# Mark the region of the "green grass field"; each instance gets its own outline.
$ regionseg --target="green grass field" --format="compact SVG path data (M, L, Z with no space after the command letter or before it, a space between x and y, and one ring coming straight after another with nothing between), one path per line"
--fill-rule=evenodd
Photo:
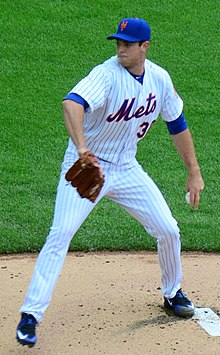
M115 53L114 41L107 41L106 36L116 31L118 22L124 17L143 17L150 23L152 30L151 46L148 57L169 71L177 90L184 101L184 112L191 130L206 186L201 199L200 209L194 212L185 202L185 188L186 172L174 148L164 123L159 119L145 139L140 142L137 158L159 186L179 223L182 233L182 250L220 251L219 205L219 144L220 126L218 120L220 116L219 93L220 70L219 65L220 42L219 33L219 14L216 10L216 1L183 0L176 2L169 0L132 1L104 0L37 1L17 0L13 2L6 0L1 2L1 63L0 100L1 114L1 190L0 253L9 253L39 251L45 240L51 224L55 197L60 168L68 137L63 123L61 101L66 94L82 76L86 75L91 68ZM104 198L79 230L71 244L71 250L123 250L156 249L155 240L146 234L140 225L116 205Z

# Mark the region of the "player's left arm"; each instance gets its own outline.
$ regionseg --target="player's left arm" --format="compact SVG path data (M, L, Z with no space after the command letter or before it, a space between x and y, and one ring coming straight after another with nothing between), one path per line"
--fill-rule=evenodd
M200 194L204 188L204 183L203 179L201 175L200 168L197 160L193 142L189 129L190 128L186 128L186 129L176 134L172 134L171 136L178 152L183 161L188 172L188 176L186 186L186 192L190 191L190 202L196 210L199 204Z
M161 111L161 116L165 121L174 143L177 150L184 163L186 168L188 172L188 176L186 184L186 192L190 192L190 204L194 206L195 209L197 209L199 204L200 194L204 187L204 182L202 178L199 165L197 160L193 142L188 126L183 113L183 102L174 87L171 79L168 73L165 73L165 94L163 103ZM176 115L177 118L173 120Z

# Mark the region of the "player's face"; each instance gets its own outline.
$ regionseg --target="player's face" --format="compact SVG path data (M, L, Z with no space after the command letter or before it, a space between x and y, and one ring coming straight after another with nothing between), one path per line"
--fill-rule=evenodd
M138 41L134 43L121 40L117 40L116 43L117 49L117 53L120 64L127 68L130 72L134 72L134 74L143 74L141 73L136 73L133 71L137 71L137 68L142 68L143 71L143 64L145 59L146 53L146 49L148 48L149 44L147 41L140 45Z

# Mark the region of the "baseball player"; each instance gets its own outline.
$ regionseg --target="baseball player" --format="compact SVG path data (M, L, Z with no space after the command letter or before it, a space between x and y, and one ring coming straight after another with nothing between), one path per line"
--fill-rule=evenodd
M34 346L37 340L35 327L41 321L50 301L67 253L71 239L101 198L105 196L121 206L142 224L147 233L156 238L162 282L162 292L164 300L164 306L178 316L189 317L194 314L194 306L181 289L182 272L180 254L180 233L177 223L159 189L135 158L138 141L147 135L152 125L160 115L166 124L175 146L186 167L188 174L186 189L190 194L190 204L198 208L200 194L205 186L201 175L189 129L183 113L183 102L175 90L168 72L146 58L146 54L150 44L150 27L144 19L126 18L119 23L116 33L106 38L116 41L116 55L97 66L70 91L63 102L64 120L70 138L63 162L57 192L53 222L49 234L37 260L30 285L20 311L21 317L16 333L17 340L23 345ZM91 158L90 163L95 165L103 183L93 199L80 193L77 187L81 179L73 186L67 182L67 173L76 161L82 162L88 154ZM95 192L93 188L89 196Z

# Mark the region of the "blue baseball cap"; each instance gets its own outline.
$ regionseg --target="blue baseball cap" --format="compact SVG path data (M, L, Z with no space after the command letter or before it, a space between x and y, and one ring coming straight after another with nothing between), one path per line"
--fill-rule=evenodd
M145 20L137 18L126 18L122 20L121 20L118 26L117 32L107 37L107 39L111 40L112 39L120 39L129 42L149 41L150 39L150 34L151 30L149 25Z

